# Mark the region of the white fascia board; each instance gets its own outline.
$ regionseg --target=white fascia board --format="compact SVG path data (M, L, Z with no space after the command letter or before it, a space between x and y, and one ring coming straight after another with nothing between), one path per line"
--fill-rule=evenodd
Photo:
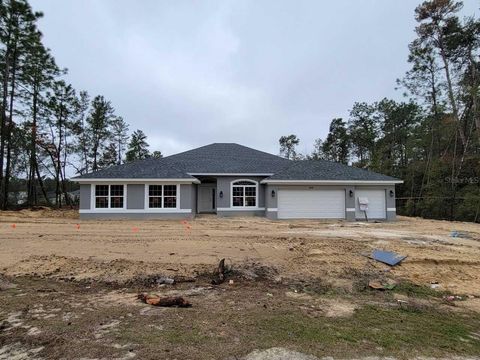
M108 178L104 179L96 178L82 178L80 179L71 179L71 181L82 183L130 183L135 184L135 183L139 184L160 182L165 183L200 183L199 179L180 179L170 178L172 179L148 178L137 179L131 178Z
M400 184L404 182L401 180L387 180L381 181L359 180L273 180L265 179L261 181L262 184L277 185L389 185Z
M271 176L275 174L271 173L187 173L188 175L195 176Z

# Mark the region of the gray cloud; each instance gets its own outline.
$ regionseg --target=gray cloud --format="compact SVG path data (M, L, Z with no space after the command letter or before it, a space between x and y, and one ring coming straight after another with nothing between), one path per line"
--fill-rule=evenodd
M40 24L46 45L51 48L59 64L69 68L68 80L78 89L88 90L91 95L101 94L111 100L118 113L130 124L132 129L141 128L147 133L152 149L169 154L212 142L235 142L274 153L278 151L278 137L295 132L301 139L300 152L310 151L315 138L325 136L332 117L346 117L354 101L375 101L385 97L401 98L401 93L394 91L395 81L407 71L408 44L414 37L413 11L420 1L406 0L274 1L166 1L146 0L138 1L116 0L32 0L33 7L46 13ZM472 14L479 7L472 1L465 5L464 14Z

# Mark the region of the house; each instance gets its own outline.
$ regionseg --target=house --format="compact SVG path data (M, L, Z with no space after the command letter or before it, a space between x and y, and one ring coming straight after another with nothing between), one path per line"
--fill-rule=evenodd
M163 158L150 158L112 167L75 178L80 184L80 214L82 219L95 218L187 218L203 213L213 213L219 216L265 216L270 219L289 219L302 218L355 220L365 218L365 212L360 209L359 199L368 202L366 213L369 219L394 220L396 215L395 202L395 185L403 181L388 176L328 161L294 161L233 143L215 143Z

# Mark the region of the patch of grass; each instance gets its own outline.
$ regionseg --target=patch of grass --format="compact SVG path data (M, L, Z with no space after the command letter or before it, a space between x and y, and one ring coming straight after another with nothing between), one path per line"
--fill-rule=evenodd
M404 281L399 282L393 290L396 293L402 294L406 295L410 297L427 298L433 297L436 298L440 298L446 295L451 295L451 293L447 291L441 291L433 289L427 286L419 285L404 280Z
M193 328L188 329L173 329L165 331L163 335L166 341L173 345L198 345L203 343L207 341L208 337L203 334L200 330Z
M136 327L140 324L124 323L121 327L116 336L116 337L124 342L130 342L140 344L143 346L147 345L149 346L157 344L180 346L191 346L203 344L209 341L210 338L203 333L198 328L189 326L182 326L185 324L176 324L176 326L165 329L158 329L153 327L149 327L146 323L142 325L144 331L141 331Z
M353 345L357 353L379 353L378 349L400 357L410 357L414 355L433 356L445 356L445 354L455 354L474 355L480 353L480 341L469 337L469 334L480 326L480 319L477 315L468 318L457 315L441 313L431 309L420 311L413 311L401 308L387 308L375 306L367 306L356 311L352 318L319 318L313 319L302 315L289 313L279 314L260 319L257 323L257 340L264 346L278 346L278 344L290 343L301 348L307 349L319 355L328 354L332 355L350 353ZM316 344L321 344L322 352L319 353Z

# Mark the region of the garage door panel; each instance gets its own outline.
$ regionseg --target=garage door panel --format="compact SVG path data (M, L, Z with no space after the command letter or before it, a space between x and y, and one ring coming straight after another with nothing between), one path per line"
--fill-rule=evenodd
M355 197L356 203L355 210L356 218L361 219L365 218L364 212L360 210L358 200L359 197L366 197L369 201L367 213L367 217L370 219L386 219L386 197L385 190L361 189L357 189L355 192Z
M344 190L279 190L278 195L278 217L282 219L307 218L317 218L332 219L345 218L345 194Z

